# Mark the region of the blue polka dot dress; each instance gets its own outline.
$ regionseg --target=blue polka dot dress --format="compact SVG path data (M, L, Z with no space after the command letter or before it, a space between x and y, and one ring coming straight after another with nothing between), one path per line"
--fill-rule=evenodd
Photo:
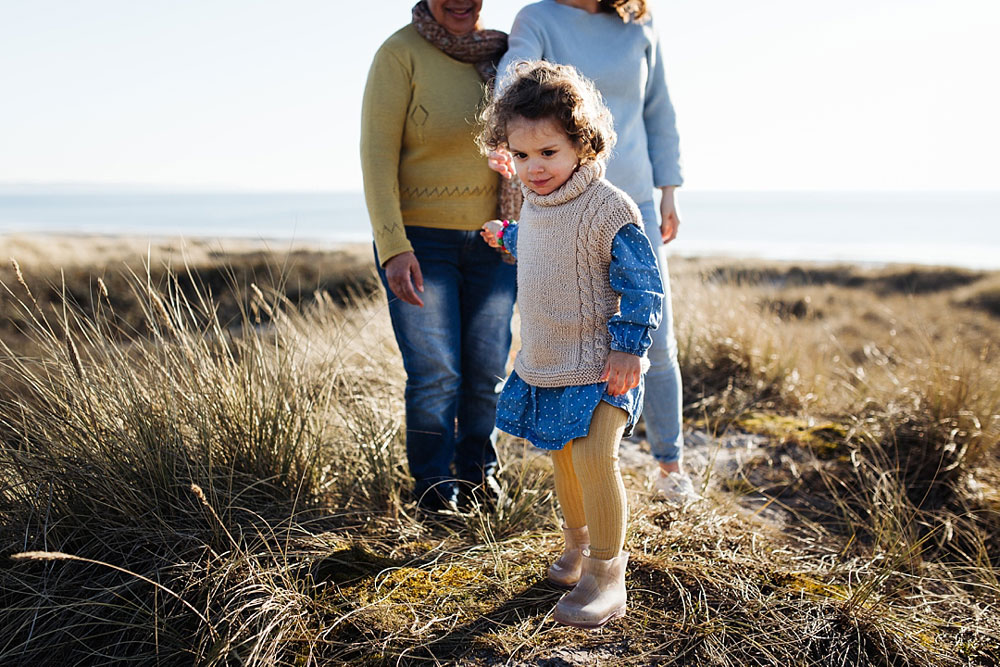
M528 441L541 449L558 450L571 440L585 436L588 432L593 413L600 400L628 412L628 435L638 419L642 409L644 385L641 379L638 386L617 397L605 393L606 383L561 387L538 387L528 384L513 371L505 384L498 401L496 422L499 429ZM650 243L642 231L636 225L630 224L623 227L613 240L609 275L611 287L621 296L619 312L608 321L612 349L639 356L643 355L651 344L650 332L659 324L663 294L661 279ZM504 246L516 256L517 226L514 222L504 233Z

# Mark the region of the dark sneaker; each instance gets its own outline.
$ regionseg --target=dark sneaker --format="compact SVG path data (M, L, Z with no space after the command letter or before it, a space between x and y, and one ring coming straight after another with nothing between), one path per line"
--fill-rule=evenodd
M420 510L430 513L455 513L458 508L458 490L453 482L441 482L421 492L415 490L414 493L417 497L417 505Z

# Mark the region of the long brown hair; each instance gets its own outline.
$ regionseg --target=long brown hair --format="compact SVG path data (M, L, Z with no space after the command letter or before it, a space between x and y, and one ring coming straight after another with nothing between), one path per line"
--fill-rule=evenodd
M625 22L634 21L638 21L644 18L647 13L647 4L646 0L598 0L599 11L607 13L615 13Z

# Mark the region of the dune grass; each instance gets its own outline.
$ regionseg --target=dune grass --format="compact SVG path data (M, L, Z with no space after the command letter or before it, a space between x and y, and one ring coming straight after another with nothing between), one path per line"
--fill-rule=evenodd
M1000 451L997 447L1000 405L995 319L963 303L978 276L934 280L911 272L807 271L678 261L674 288L688 425L724 441L733 433L758 433L763 444L735 469L706 466L696 469L708 499L681 510L652 497L643 470L625 470L630 503L630 614L602 631L590 633L554 625L549 614L561 593L544 582L544 569L560 550L549 460L520 441L501 439L502 474L511 503L440 519L419 515L408 495L402 428L402 372L381 298L357 294L348 299L291 288L279 278L266 287L206 288L197 271L127 273L109 289L102 278L86 297L39 299L31 278L13 270L3 289L6 307L17 313L19 334L0 356L4 387L0 415L0 664L322 665L345 664L997 665L1000 652Z

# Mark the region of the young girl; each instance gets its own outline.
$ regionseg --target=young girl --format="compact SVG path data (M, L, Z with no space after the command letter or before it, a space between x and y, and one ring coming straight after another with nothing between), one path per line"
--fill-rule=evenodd
M574 589L560 600L553 615L557 622L592 629L626 613L625 574L628 553L623 551L627 513L625 492L618 464L618 448L623 434L634 425L642 406L644 355L661 314L662 288L653 251L641 228L640 212L630 198L603 178L605 162L615 140L611 117L593 86L571 67L534 62L521 64L499 97L484 111L480 146L486 152L502 146L511 152L525 198L520 222L489 221L481 233L489 245L506 249L516 257L522 347L500 397L497 412L497 427L552 452L557 497L564 517L565 551L547 572L551 582Z

